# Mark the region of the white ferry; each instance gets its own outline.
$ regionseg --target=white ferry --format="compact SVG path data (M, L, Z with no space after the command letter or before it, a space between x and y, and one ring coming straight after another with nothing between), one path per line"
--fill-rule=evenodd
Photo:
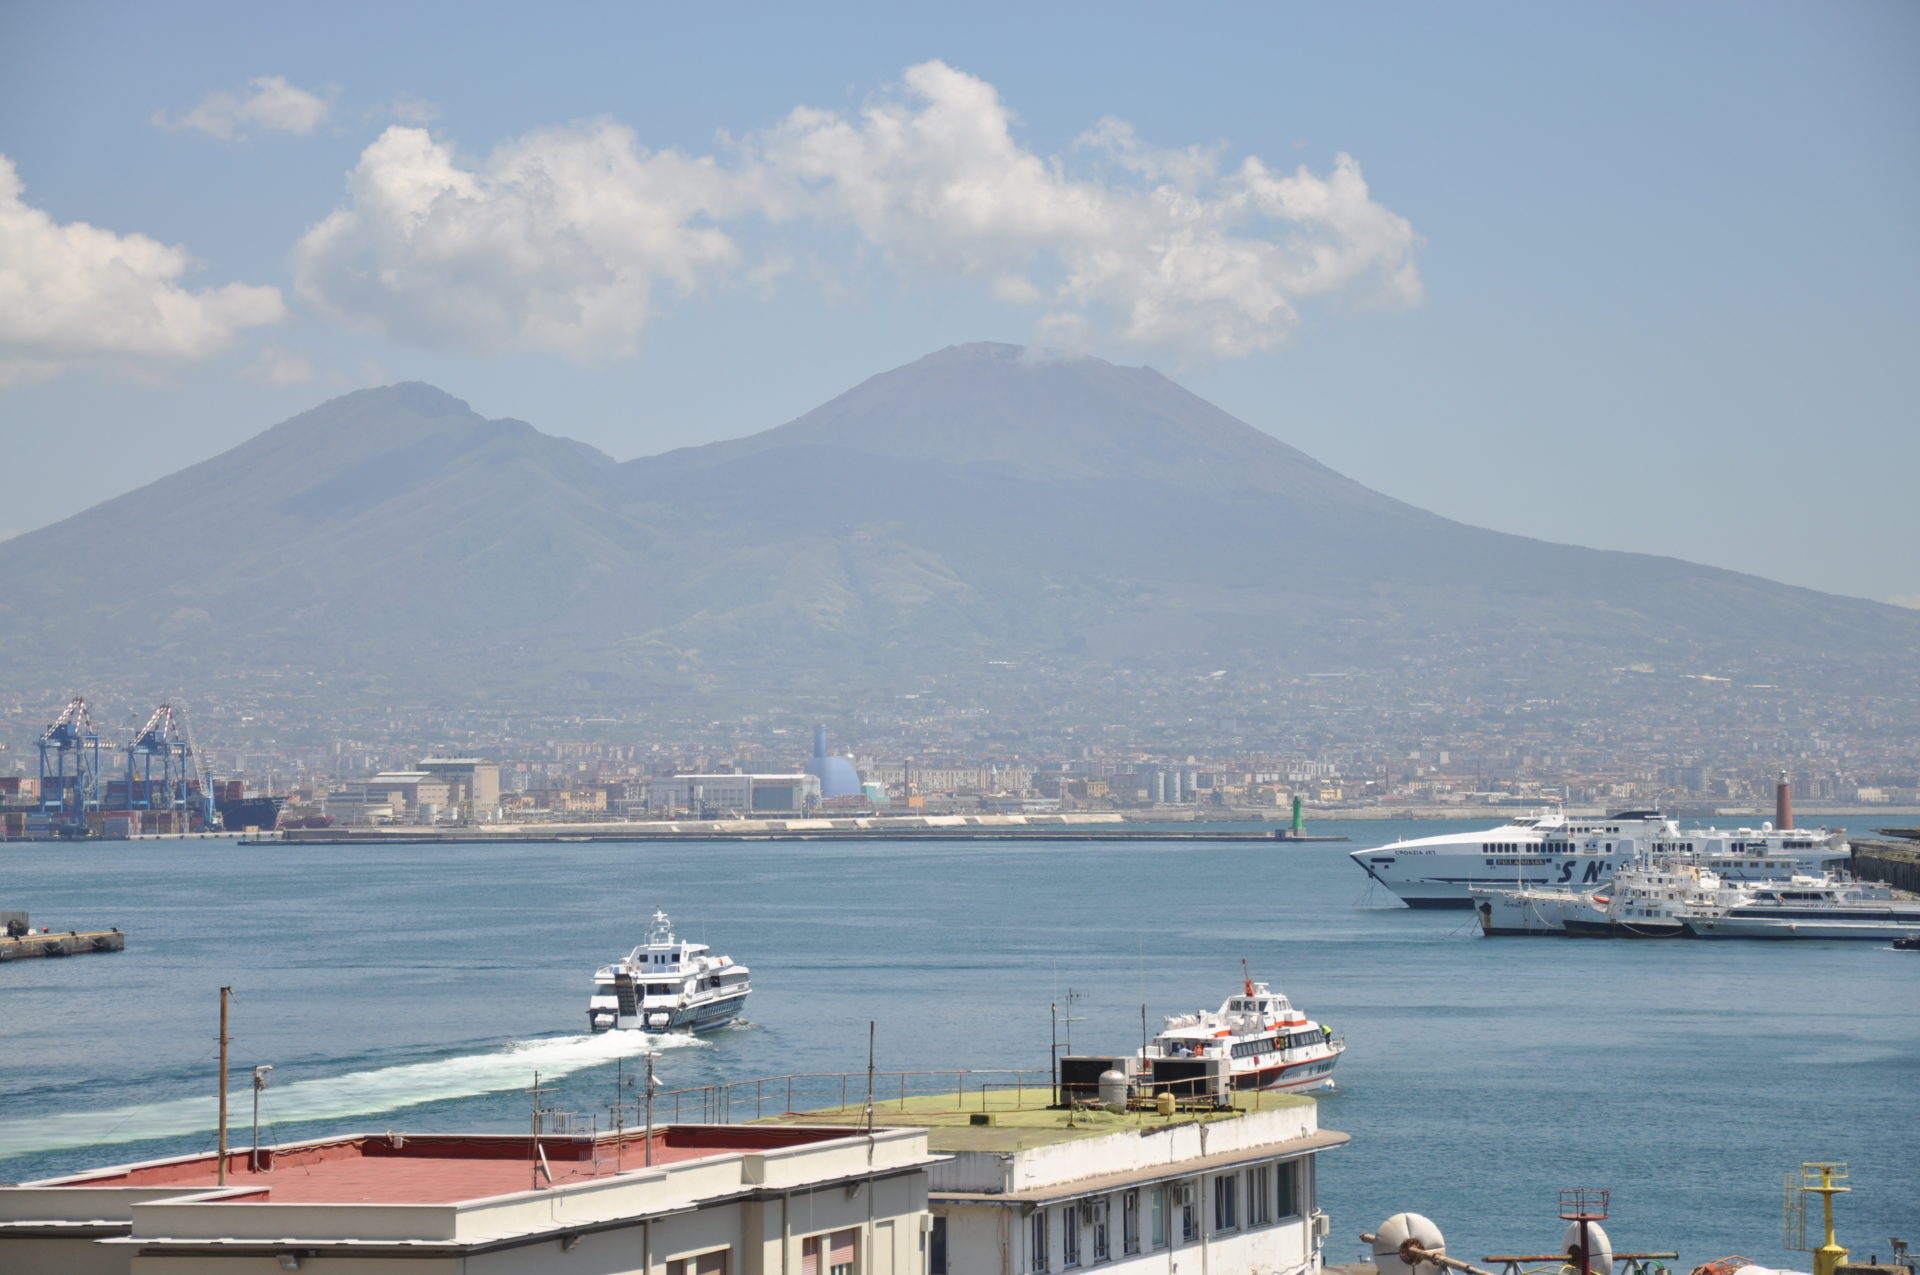
M588 1010L590 1029L596 1033L611 1029L656 1032L699 1032L721 1027L740 1015L750 988L748 967L725 956L712 956L709 946L677 939L666 914L656 910L644 942L622 959L595 972Z
M1920 900L1884 885L1854 881L1825 874L1756 882L1729 882L1710 869L1692 862L1640 862L1622 869L1606 889L1584 892L1562 890L1474 891L1482 929L1487 934L1562 934L1579 937L1797 938L1883 940L1920 935Z
M1702 938L1786 938L1884 941L1920 935L1920 900L1882 884L1857 882L1823 875L1724 887L1711 896L1699 897L1674 907L1675 916L1690 937ZM1626 919L1607 928L1581 921L1568 921L1569 934L1634 935Z
M1788 872L1817 873L1851 853L1844 832L1822 829L1775 829L1768 823L1757 829L1681 829L1677 821L1650 810L1631 810L1599 817L1571 817L1558 813L1517 817L1496 828L1440 834L1352 852L1350 857L1376 881L1413 908L1464 908L1473 906L1472 888L1514 890L1561 887L1577 891L1605 885L1623 865L1640 856L1696 858L1730 881L1777 879L1790 858Z
M1484 933L1491 936L1521 934L1565 934L1569 917L1591 920L1632 906L1641 917L1651 916L1650 908L1665 908L1683 898L1694 898L1704 888L1716 890L1726 885L1726 879L1716 871L1716 865L1735 856L1698 852L1661 859L1641 856L1618 868L1608 884L1583 888L1550 885L1517 889L1474 886L1468 890ZM1804 860L1794 853L1743 852L1737 858L1748 882L1791 878L1804 869ZM1672 923L1668 934L1677 936L1680 927Z
M1330 1028L1294 1010L1287 997L1271 990L1268 984L1246 978L1241 993L1226 1000L1218 1010L1166 1017L1161 1033L1139 1052L1137 1070L1156 1092L1224 1066L1231 1089L1304 1091L1333 1086L1333 1070L1346 1045Z

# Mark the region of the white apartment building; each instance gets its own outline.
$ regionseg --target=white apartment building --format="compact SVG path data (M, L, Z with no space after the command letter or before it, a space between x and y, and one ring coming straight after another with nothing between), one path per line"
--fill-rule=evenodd
M1321 1270L1329 1220L1316 1208L1316 1155L1350 1140L1347 1134L1319 1128L1315 1100L1302 1095L1238 1092L1232 1110L1178 1113L1073 1111L1045 1106L1049 1091L994 1092L890 1102L873 1118L888 1125L925 1125L930 1150L946 1158L929 1169L930 1232L927 1275L1203 1275L1310 1275ZM811 1113L792 1118L815 1123L848 1118L837 1113Z
M11 1275L257 1275L297 1269L344 1275L925 1275L929 1152L924 1129L861 1131L803 1126L671 1125L652 1132L573 1136L388 1134L315 1140L263 1149L256 1169L247 1150L231 1153L223 1186L215 1155L179 1157L0 1189L0 1269Z

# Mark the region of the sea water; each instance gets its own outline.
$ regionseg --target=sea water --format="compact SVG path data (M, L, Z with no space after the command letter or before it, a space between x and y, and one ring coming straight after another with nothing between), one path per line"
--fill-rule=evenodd
M1459 1256L1553 1250L1559 1188L1609 1187L1616 1249L1679 1251L1681 1269L1730 1253L1805 1270L1808 1259L1781 1250L1782 1179L1804 1161L1848 1161L1854 1191L1837 1205L1842 1237L1862 1260L1920 1229L1920 956L1877 943L1646 942L1480 937L1470 912L1404 910L1347 859L1351 849L1465 824L1318 824L1352 844L876 842L241 847L204 841L0 846L4 902L56 928L123 927L125 953L0 964L0 1180L21 1181L213 1147L218 987L232 986L233 1145L248 1145L254 1065L272 1064L260 1105L263 1143L351 1131L501 1131L527 1128L537 1075L545 1107L603 1111L649 1049L667 1091L771 1075L865 1071L870 1022L880 1071L1045 1068L1058 1036L1080 1052L1130 1052L1163 1015L1216 1006L1239 986L1242 962L1348 1041L1319 1119L1354 1141L1321 1157L1321 1205L1332 1217L1331 1259L1358 1256L1357 1234L1406 1209L1434 1218ZM669 911L679 933L751 965L754 990L742 1023L697 1040L585 1031L590 972L638 943L654 909Z

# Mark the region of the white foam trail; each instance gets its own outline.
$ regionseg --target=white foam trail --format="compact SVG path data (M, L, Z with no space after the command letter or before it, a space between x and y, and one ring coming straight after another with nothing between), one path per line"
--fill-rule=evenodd
M286 1081L291 1067L276 1072L261 1107L262 1122L289 1123L373 1115L425 1103L526 1088L537 1070L544 1082L626 1057L703 1044L691 1036L611 1030L601 1034L515 1041L494 1052L406 1064L316 1079ZM217 1097L209 1095L101 1111L52 1113L0 1123L0 1157L114 1144L212 1131L217 1123ZM244 1070L235 1077L230 1122L248 1119L250 1095Z

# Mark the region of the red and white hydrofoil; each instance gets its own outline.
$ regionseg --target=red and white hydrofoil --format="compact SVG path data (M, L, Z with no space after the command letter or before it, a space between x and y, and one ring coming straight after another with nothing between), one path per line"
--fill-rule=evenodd
M1282 1090L1300 1092L1333 1087L1333 1070L1345 1047L1344 1040L1329 1027L1294 1010L1287 997L1247 977L1242 992L1226 1000L1218 1010L1166 1017L1161 1033L1139 1053L1140 1071L1164 1082L1190 1075L1196 1062L1215 1059L1224 1063L1231 1088L1238 1090Z

